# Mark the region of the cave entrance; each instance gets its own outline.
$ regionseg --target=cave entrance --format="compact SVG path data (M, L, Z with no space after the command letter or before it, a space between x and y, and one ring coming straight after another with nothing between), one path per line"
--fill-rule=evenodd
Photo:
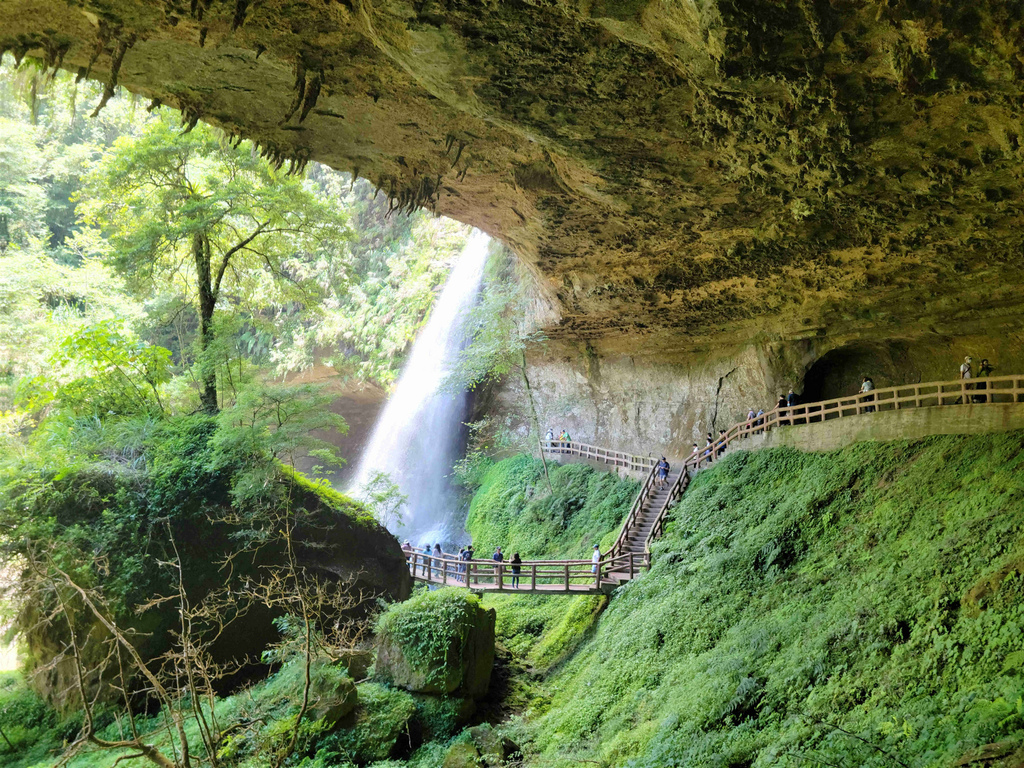
M884 342L861 342L839 347L828 352L816 361L805 374L802 399L805 403L831 399L855 394L859 390L862 376L871 376L876 388L887 387L921 380L919 372L915 371L909 359L907 345L901 341Z

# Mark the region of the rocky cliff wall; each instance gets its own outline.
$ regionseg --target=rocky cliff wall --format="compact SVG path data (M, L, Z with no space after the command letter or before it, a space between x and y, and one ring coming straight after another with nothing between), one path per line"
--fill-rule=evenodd
M1024 336L1012 320L1005 325L974 329L974 333L957 337L938 333L895 339L866 336L841 339L826 337L711 347L668 357L660 350L644 350L642 338L637 338L634 354L601 353L588 345L551 342L532 351L528 373L543 429L568 430L574 439L637 454L665 452L678 457L689 453L693 442L703 446L705 433L727 428L745 417L748 409L772 408L780 394L792 389L809 400L856 393L863 375L871 375L877 387L916 382L956 379L964 356L973 355L976 370L984 356L995 366L994 375L1024 373ZM508 378L489 401L490 412L509 415L521 435L527 432L525 392L520 378Z

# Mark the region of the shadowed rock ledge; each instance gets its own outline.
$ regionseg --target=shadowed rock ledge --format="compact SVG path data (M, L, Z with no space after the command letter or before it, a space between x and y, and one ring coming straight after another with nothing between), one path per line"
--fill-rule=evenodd
M632 349L638 336L649 351L681 352L714 341L737 343L759 335L787 339L855 333L924 332L936 322L954 328L963 318L1019 325L1021 260L1022 9L1015 4L893 1L853 3L838 0L718 1L419 0L342 0L312 3L125 0L0 0L0 47L118 85L182 110L186 124L200 118L253 141L280 162L300 166L311 158L374 180L398 207L424 205L500 236L534 267L552 311L549 335L615 352Z

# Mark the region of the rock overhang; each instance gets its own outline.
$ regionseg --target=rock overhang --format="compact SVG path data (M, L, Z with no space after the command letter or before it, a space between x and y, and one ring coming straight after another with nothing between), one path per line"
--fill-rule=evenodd
M909 334L1010 321L1021 305L1022 232L1022 9L994 2L779 0L769 3L718 1L420 0L336 0L312 3L125 0L0 0L0 47L119 85L252 140L279 161L299 165L311 158L371 179L400 207L420 205L468 222L507 242L531 266L554 312L548 335L614 351L630 349L640 336L649 350L677 351L760 336L797 339L817 334Z

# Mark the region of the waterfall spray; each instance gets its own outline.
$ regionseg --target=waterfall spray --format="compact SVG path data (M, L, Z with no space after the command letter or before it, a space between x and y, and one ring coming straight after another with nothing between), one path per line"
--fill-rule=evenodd
M453 540L458 537L455 520L457 498L448 478L463 449L463 425L468 416L469 397L465 392L454 394L441 391L441 385L465 344L465 319L477 296L482 280L489 242L488 236L474 229L434 306L429 319L417 338L394 391L378 419L370 440L361 457L352 488L356 495L377 471L387 473L408 498L400 534L419 544Z

